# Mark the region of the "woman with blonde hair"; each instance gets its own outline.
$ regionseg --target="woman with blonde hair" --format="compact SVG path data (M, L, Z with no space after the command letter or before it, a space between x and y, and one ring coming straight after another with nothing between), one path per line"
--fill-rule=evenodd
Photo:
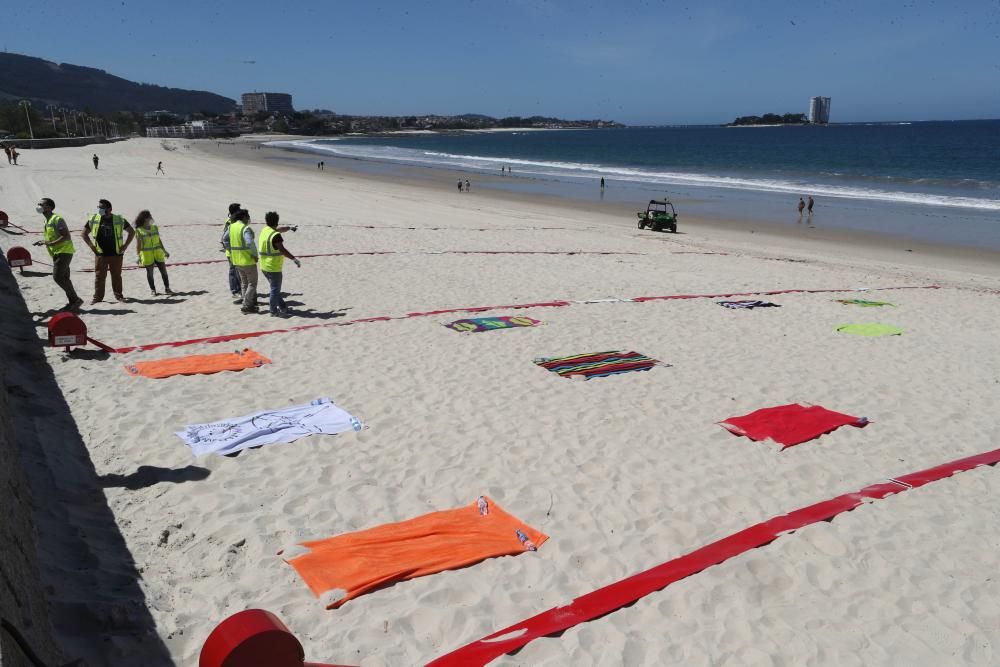
M160 238L159 231L149 210L143 210L135 217L136 236L138 241L136 245L138 256L138 263L146 269L147 280L152 295L158 295L155 286L153 269L158 267L164 286L164 292L169 295L173 294L169 286L169 281L164 260L170 256L166 250Z

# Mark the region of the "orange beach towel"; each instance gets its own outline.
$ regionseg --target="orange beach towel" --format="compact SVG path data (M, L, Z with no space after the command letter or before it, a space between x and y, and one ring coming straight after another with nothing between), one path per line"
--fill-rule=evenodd
M249 348L237 352L209 355L192 355L175 358L138 362L123 366L129 374L135 376L140 375L155 379L160 379L176 375L213 374L223 371L239 371L272 363L270 359Z
M325 592L337 590L325 608L333 609L369 591L401 581L471 565L486 559L537 550L549 537L504 511L489 498L483 496L462 508L434 512L411 519L321 540L300 543L310 551L302 555L290 554L284 557L318 598Z

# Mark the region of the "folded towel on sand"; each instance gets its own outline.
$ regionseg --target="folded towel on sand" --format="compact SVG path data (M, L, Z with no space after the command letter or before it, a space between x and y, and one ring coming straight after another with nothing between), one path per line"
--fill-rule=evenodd
M479 332L500 329L523 327L530 327L539 325L541 322L532 318L521 316L498 316L500 317L462 319L443 325L456 331L465 332Z
M889 302L879 301L873 301L861 299L835 299L836 302L846 305L857 305L863 307L876 307L887 306L896 307L896 305Z
M411 519L316 541L308 541L279 553L297 572L317 598L329 591L323 600L329 610L369 591L401 581L471 565L486 559L537 550L549 537L504 511L489 498L482 495L478 500L460 508L430 513Z
M223 371L239 371L272 363L270 359L250 349L235 352L210 355L190 355L181 357L137 362L123 366L130 375L160 379L176 375L213 374Z
M780 307L779 304L757 300L740 300L736 301L725 301L715 302L721 306L732 309L750 309L762 307Z
M587 379L635 371L645 371L663 363L636 352L609 351L605 352L583 354L559 358L535 358L534 363L563 377L580 377Z
M276 443L289 443L311 434L335 434L351 430L360 431L362 427L360 420L338 407L327 398L319 398L307 404L276 410L267 410L244 416L216 422L188 426L182 431L176 432L177 436L190 446L195 456L210 453L226 455L235 453L247 448Z
M867 418L853 416L828 410L820 406L806 406L799 404L792 404L782 406L760 409L746 415L730 418L718 423L734 434L748 437L752 440L757 441L769 438L780 444L785 448L806 442L845 425L863 427L868 424Z
M901 335L904 330L895 326L878 323L853 323L840 325L836 327L836 331L856 335L871 337Z

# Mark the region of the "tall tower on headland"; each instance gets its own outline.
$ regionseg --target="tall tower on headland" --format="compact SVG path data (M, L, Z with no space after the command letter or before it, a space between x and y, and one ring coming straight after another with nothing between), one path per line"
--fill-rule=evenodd
M808 117L810 123L817 124L825 124L829 122L830 115L831 97L823 97L817 96L810 98Z

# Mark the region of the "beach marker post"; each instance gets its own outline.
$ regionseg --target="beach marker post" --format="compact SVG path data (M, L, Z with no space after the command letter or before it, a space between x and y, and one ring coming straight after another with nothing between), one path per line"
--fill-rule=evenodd
M32 258L30 253L26 248L18 246L14 246L9 248L6 254L6 258L8 265L12 268L18 268L23 275L23 267L32 265Z

